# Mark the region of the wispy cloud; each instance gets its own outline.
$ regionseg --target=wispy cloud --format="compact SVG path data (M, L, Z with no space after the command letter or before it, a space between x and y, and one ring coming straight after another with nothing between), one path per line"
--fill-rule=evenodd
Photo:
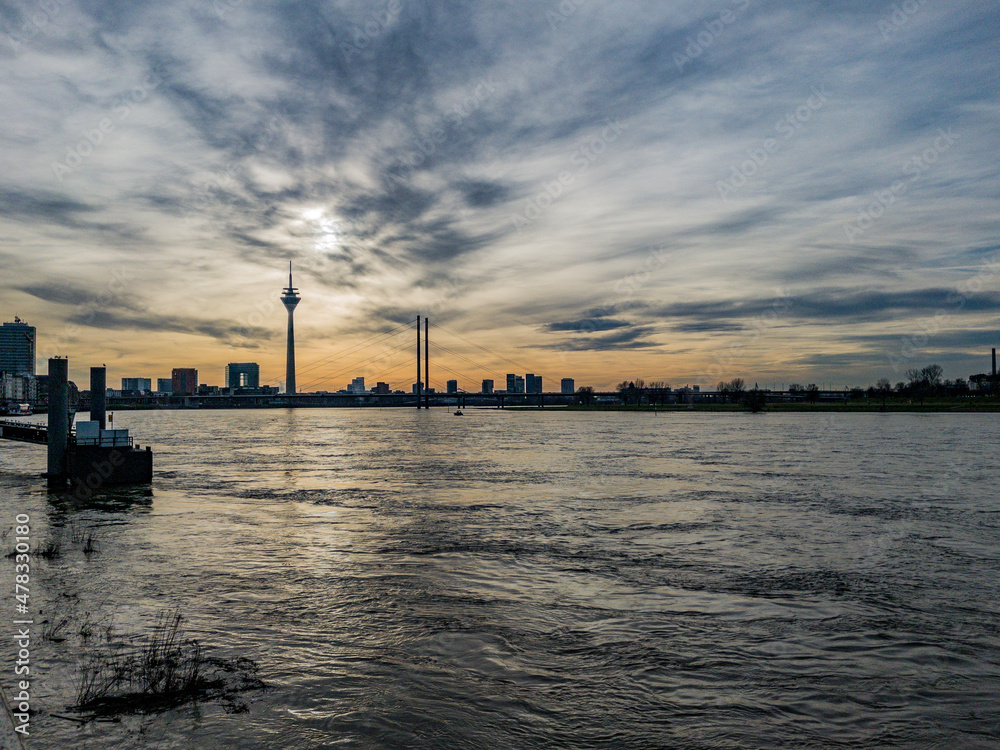
M251 327L238 323L275 296L284 263L292 259L303 278L302 359L434 306L436 316L499 351L534 347L538 360L599 381L607 360L586 353L632 349L637 366L700 372L705 351L723 345L772 304L777 289L791 288L777 337L763 350L743 346L738 368L803 368L802 346L835 347L845 374L853 352L859 379L874 373L872 325L904 331L940 308L996 244L1000 126L995 56L996 6L964 0L941 8L927 3L899 24L890 4L671 0L610 3L437 2L432 4L304 1L290 4L138 2L120 5L60 0L51 24L32 33L30 6L0 5L0 91L8 113L0 137L2 274L0 292L44 330L72 323L74 296L98 287L112 268L128 268L133 278L117 306L90 317L76 340L81 352L99 346L98 328L137 332L165 363L195 349L202 360L226 356L216 346L258 346L265 371L280 362L281 310ZM993 277L949 318L949 326L983 330L981 317L996 314L1000 283ZM971 341L942 335L927 343L926 356L954 353L954 368L975 369ZM884 212L878 201L916 158L928 164ZM150 360L136 339L121 363ZM947 150L929 151L942 130L956 136ZM87 152L68 174L52 170ZM667 343L681 358L662 359ZM861 218L864 230L844 236ZM516 222L533 205L531 222Z

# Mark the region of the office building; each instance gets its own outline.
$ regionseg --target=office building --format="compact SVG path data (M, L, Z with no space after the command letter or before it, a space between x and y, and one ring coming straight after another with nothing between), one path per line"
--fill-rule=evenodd
M36 329L15 316L14 322L4 322L0 328L0 372L6 372L12 374L20 374L35 375L35 351Z
M35 376L27 374L0 373L0 400L22 403L35 403L37 399L37 380Z
M372 391L373 394L386 395L391 393L391 389L389 384L384 382L378 381Z
M561 386L560 390L562 394L575 394L575 383L574 379L570 378L563 378L561 381Z
M529 373L525 375L524 384L524 392L531 393L543 393L542 380L542 376L538 376Z
M521 376L513 374L506 374L506 393L525 393L525 381Z
M481 393L486 394L492 394L494 391L494 381L491 379L483 379L482 384Z
M260 368L258 363L250 362L244 363L230 363L226 365L224 381L226 387L233 391L240 388L259 388L260 384Z
M348 393L358 394L362 394L366 393L365 380L363 376L354 378L352 382L348 385L346 389Z
M144 394L151 391L151 378L122 378L121 383L121 390L124 392L129 391L137 393Z
M174 395L182 395L186 396L196 394L198 387L198 373L197 369L191 368L173 368L172 373L171 393Z
M157 378L157 385L156 392L161 393L172 393L172 378Z
M448 380L446 384L446 389L448 394L454 394L458 392L458 384L457 380Z

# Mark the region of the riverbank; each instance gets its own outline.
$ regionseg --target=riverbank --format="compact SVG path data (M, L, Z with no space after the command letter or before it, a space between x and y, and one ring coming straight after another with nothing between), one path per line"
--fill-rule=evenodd
M879 401L874 402L854 400L844 402L796 403L769 403L764 406L763 412L850 412L939 413L987 413L1000 412L1000 398L985 398L969 399L953 398L949 399L929 399L924 402L904 400L888 400L884 405ZM744 404L719 404L703 403L697 404L638 405L604 404L584 406L576 405L565 407L567 411L624 411L647 412L743 412L748 410Z

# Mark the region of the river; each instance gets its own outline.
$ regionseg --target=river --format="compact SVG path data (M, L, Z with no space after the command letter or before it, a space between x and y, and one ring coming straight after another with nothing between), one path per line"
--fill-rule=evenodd
M1000 748L1000 502L1000 420L993 414L840 414L640 413L470 409L460 418L443 409L300 409L288 410L117 412L114 421L156 452L154 485L99 493L86 504L49 495L43 485L44 447L0 444L0 507L5 548L13 549L14 517L29 514L34 545L59 542L61 555L32 561L32 749L190 748ZM180 610L187 632L214 655L255 659L268 689L247 694L247 712L235 713L212 701L112 723L79 724L59 717L72 702L82 659L101 642L78 632L87 621L120 635L145 629L166 609ZM10 637L0 652L1 682L10 694L16 653ZM14 559L2 559L11 599L3 630L12 634ZM68 621L56 640L43 638L41 620ZM98 549L87 555L78 542L90 533Z

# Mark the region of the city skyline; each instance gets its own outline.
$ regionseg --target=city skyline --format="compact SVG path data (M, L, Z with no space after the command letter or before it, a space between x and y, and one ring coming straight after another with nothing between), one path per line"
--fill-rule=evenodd
M286 392L286 382L277 378L262 377L260 366L257 362L230 362L222 367L222 376L220 382L214 382L216 365L206 368L214 373L204 378L198 375L196 385L217 388L258 388L262 386L272 386L280 392ZM331 393L368 392L364 388L356 389L358 382L363 384L366 378L373 379L369 372L375 372L375 378L382 378L386 369L386 356L377 351L373 359L377 364L376 369L361 368L364 374L358 376L352 375L353 382L349 382L343 389L334 384L337 379L342 377L344 372L351 371L352 367L342 368L334 378L322 375L317 378L315 371L311 373L308 383L310 388L296 391L304 394L327 392ZM729 378L722 372L722 379L699 382L675 382L658 377L648 377L619 373L612 375L605 373L598 390L614 391L622 382L641 381L649 383L658 383L657 387L666 387L674 390L693 387L710 390ZM496 392L517 393L566 392L566 384L575 384L576 378L561 376L551 378L560 382L559 388L544 388L542 384L544 378L542 374L525 373L525 374L505 372L502 382L506 381L506 387ZM126 385L126 381L146 381L151 385L147 390L152 392L151 383L154 379L158 383L157 391L171 390L159 386L171 382L171 378L162 378L155 374L150 376L130 374L121 376L122 390L141 391L145 389ZM430 385L432 392L436 387L438 394L450 388L454 381L451 375L457 374L455 370L445 366L446 374L430 381ZM406 385L407 377L399 374L390 383L379 380L378 385L399 393L407 392L417 384ZM994 347L990 355L979 351L973 360L980 374L989 372L989 368L983 366L991 360L994 373L996 368L996 351ZM393 358L396 364L391 367L391 372L404 371L413 365L407 354L399 355L400 350L408 349L409 345L394 348L397 356ZM822 389L834 391L844 389L864 387L865 383L860 381L838 384L819 378L819 384ZM756 384L765 389L774 390L784 390L786 386L796 384L796 380L786 378L779 381L762 381L758 379ZM457 387L457 391L472 393L489 393L493 391L494 378L483 378L481 389ZM918 371L920 367L914 366L895 372L895 379L889 379L893 384L906 382L911 373ZM337 361L337 351L314 362L305 363L308 370L315 370L323 367L330 360ZM942 367L942 376L948 380L968 381L977 373L955 374L945 372ZM494 372L487 370L476 370L473 365L473 369L466 369L459 383L474 383L479 377L468 373L483 372ZM231 372L236 373L249 373L249 378L240 385L232 385ZM171 367L174 374L179 370L207 374L200 367ZM16 325L34 330L34 328L18 317ZM327 387L313 387L319 381L332 383ZM285 368L287 373L289 364L287 346ZM375 337L375 341L384 339L384 335ZM450 356L445 352L442 357L447 360ZM461 355L457 355L463 360L471 361ZM580 384L595 387L588 382ZM870 386L874 385L874 380L866 384ZM494 373L498 378L501 369ZM484 351L482 347L476 347L480 352ZM488 359L491 355L488 351L485 355ZM382 344L383 351L389 348ZM9 327L16 324L4 323ZM34 338L30 342L34 348ZM39 360L38 365L46 364ZM414 320L414 331L417 324ZM408 327L404 333L409 333ZM318 371L325 372L325 368ZM399 385L393 386L397 381ZM885 376L877 379L882 380Z
M290 260L305 294L297 316L298 369L423 314L448 328L495 353L467 382L504 377L512 359L554 386L563 375L603 389L633 377L707 386L724 379L862 385L937 361L951 379L986 370L983 353L997 344L1000 294L996 164L1000 119L993 36L999 11L974 2L934 5L780 3L759 7L746 1L590 4L567 2L466 4L417 8L398 3L303 3L291 8L230 3L197 9L174 3L136 3L122 14L68 3L42 28L16 9L4 32L0 85L10 108L0 156L8 181L0 192L4 318L18 314L38 329L37 356L68 355L73 368L104 360L115 377L157 376L181 366L214 372L229 362L259 361L264 382L283 369L286 317L276 289ZM477 361L487 355L455 338L448 348ZM329 381L298 388L335 390L344 384L331 374ZM440 352L437 362L463 371L461 358Z

